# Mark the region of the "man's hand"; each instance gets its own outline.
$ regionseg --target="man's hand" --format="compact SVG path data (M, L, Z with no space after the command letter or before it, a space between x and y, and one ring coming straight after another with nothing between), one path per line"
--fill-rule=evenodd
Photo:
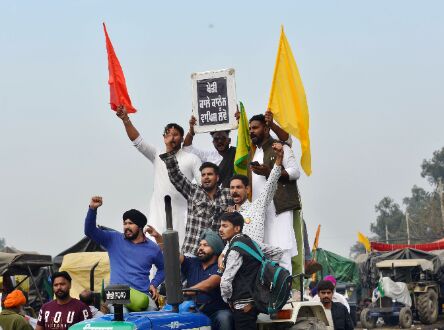
M284 153L283 145L281 143L277 142L273 143L272 147L274 151L276 156L275 163L276 165L281 166L282 164L283 157Z
M235 117L238 122L239 122L240 117L240 113L238 105L237 106L235 114Z
M157 300L159 296L159 294L157 288L153 285L151 284L149 287L149 291L153 300L157 301Z
M156 239L160 237L161 236L159 232L152 226L151 225L147 225L144 229L144 233L149 235Z
M123 105L121 105L117 107L116 115L125 123L127 121L129 121L128 113L127 112Z
M272 126L273 122L273 113L269 110L271 109L267 109L267 111L265 113L265 121L267 126L270 127Z
M251 170L256 174L259 175L268 177L271 171L270 167L266 166L268 165L260 164L262 165L250 165Z
M195 134L194 130L194 126L195 126L197 121L195 117L193 116L192 115L189 121L189 132L192 136L193 135Z
M93 196L91 199L91 201L89 207L94 210L95 210L103 204L103 201L101 196Z
M166 147L166 151L169 152L175 150L175 144L173 144L173 137L169 129L164 135L164 142Z
M225 211L225 212L229 213L236 212L236 208L235 205L231 205L227 207Z
M225 255L224 254L220 254L218 258L218 269L223 272L225 267L224 263L224 259Z

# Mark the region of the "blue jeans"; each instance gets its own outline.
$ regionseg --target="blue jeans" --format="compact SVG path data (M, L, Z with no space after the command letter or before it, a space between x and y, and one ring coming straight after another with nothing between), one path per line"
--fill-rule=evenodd
M219 310L215 312L209 316L211 320L211 329L214 330L233 330L234 328L234 324L232 312L228 309L222 309L224 310Z

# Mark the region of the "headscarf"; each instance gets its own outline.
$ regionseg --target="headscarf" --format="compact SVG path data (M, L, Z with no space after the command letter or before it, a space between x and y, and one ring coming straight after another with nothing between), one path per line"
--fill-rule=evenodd
M26 304L26 298L21 290L14 290L10 293L9 293L4 301L4 304L5 308L14 308Z
M336 287L336 282L337 284L336 278L332 275L328 275L324 277L324 280L329 281Z
M211 246L213 250L215 255L220 255L224 248L224 245L222 240L219 235L215 232L209 229L206 229L202 234L200 238L200 240L206 240L209 246Z

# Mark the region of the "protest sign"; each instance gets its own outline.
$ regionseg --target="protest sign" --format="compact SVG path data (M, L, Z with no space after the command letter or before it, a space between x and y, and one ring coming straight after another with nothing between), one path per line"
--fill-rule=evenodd
M235 118L236 106L235 79L235 69L222 69L224 70L210 71L191 74L192 82L192 108L193 114L196 119L195 133L197 133L236 129L238 124Z

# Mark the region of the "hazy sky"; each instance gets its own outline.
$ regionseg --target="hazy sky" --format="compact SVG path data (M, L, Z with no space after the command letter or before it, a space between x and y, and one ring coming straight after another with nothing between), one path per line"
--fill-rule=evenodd
M420 163L444 145L443 123L444 119L444 3L440 1L226 1L222 2L204 1L1 1L0 6L0 110L0 183L1 237L17 248L55 255L83 237L83 223L91 194L102 194L105 205L99 210L98 223L121 230L122 212L132 207L147 212L152 189L153 165L132 147L119 120L109 108L108 71L102 21L107 23L108 31L124 70L133 105L140 111L131 118L146 139L162 149L161 129L168 122L177 122L186 127L191 111L191 72L235 67L238 99L243 101L249 116L266 111L281 24L284 26L304 83L309 106L313 174L309 177L302 175L299 184L311 243L318 223L322 225L320 246L346 256L358 230L368 234L370 222L375 220L374 205L387 194L400 202L414 184L432 189L420 175ZM196 145L210 148L210 137L204 135L195 137ZM295 152L300 156L299 146L296 142Z

